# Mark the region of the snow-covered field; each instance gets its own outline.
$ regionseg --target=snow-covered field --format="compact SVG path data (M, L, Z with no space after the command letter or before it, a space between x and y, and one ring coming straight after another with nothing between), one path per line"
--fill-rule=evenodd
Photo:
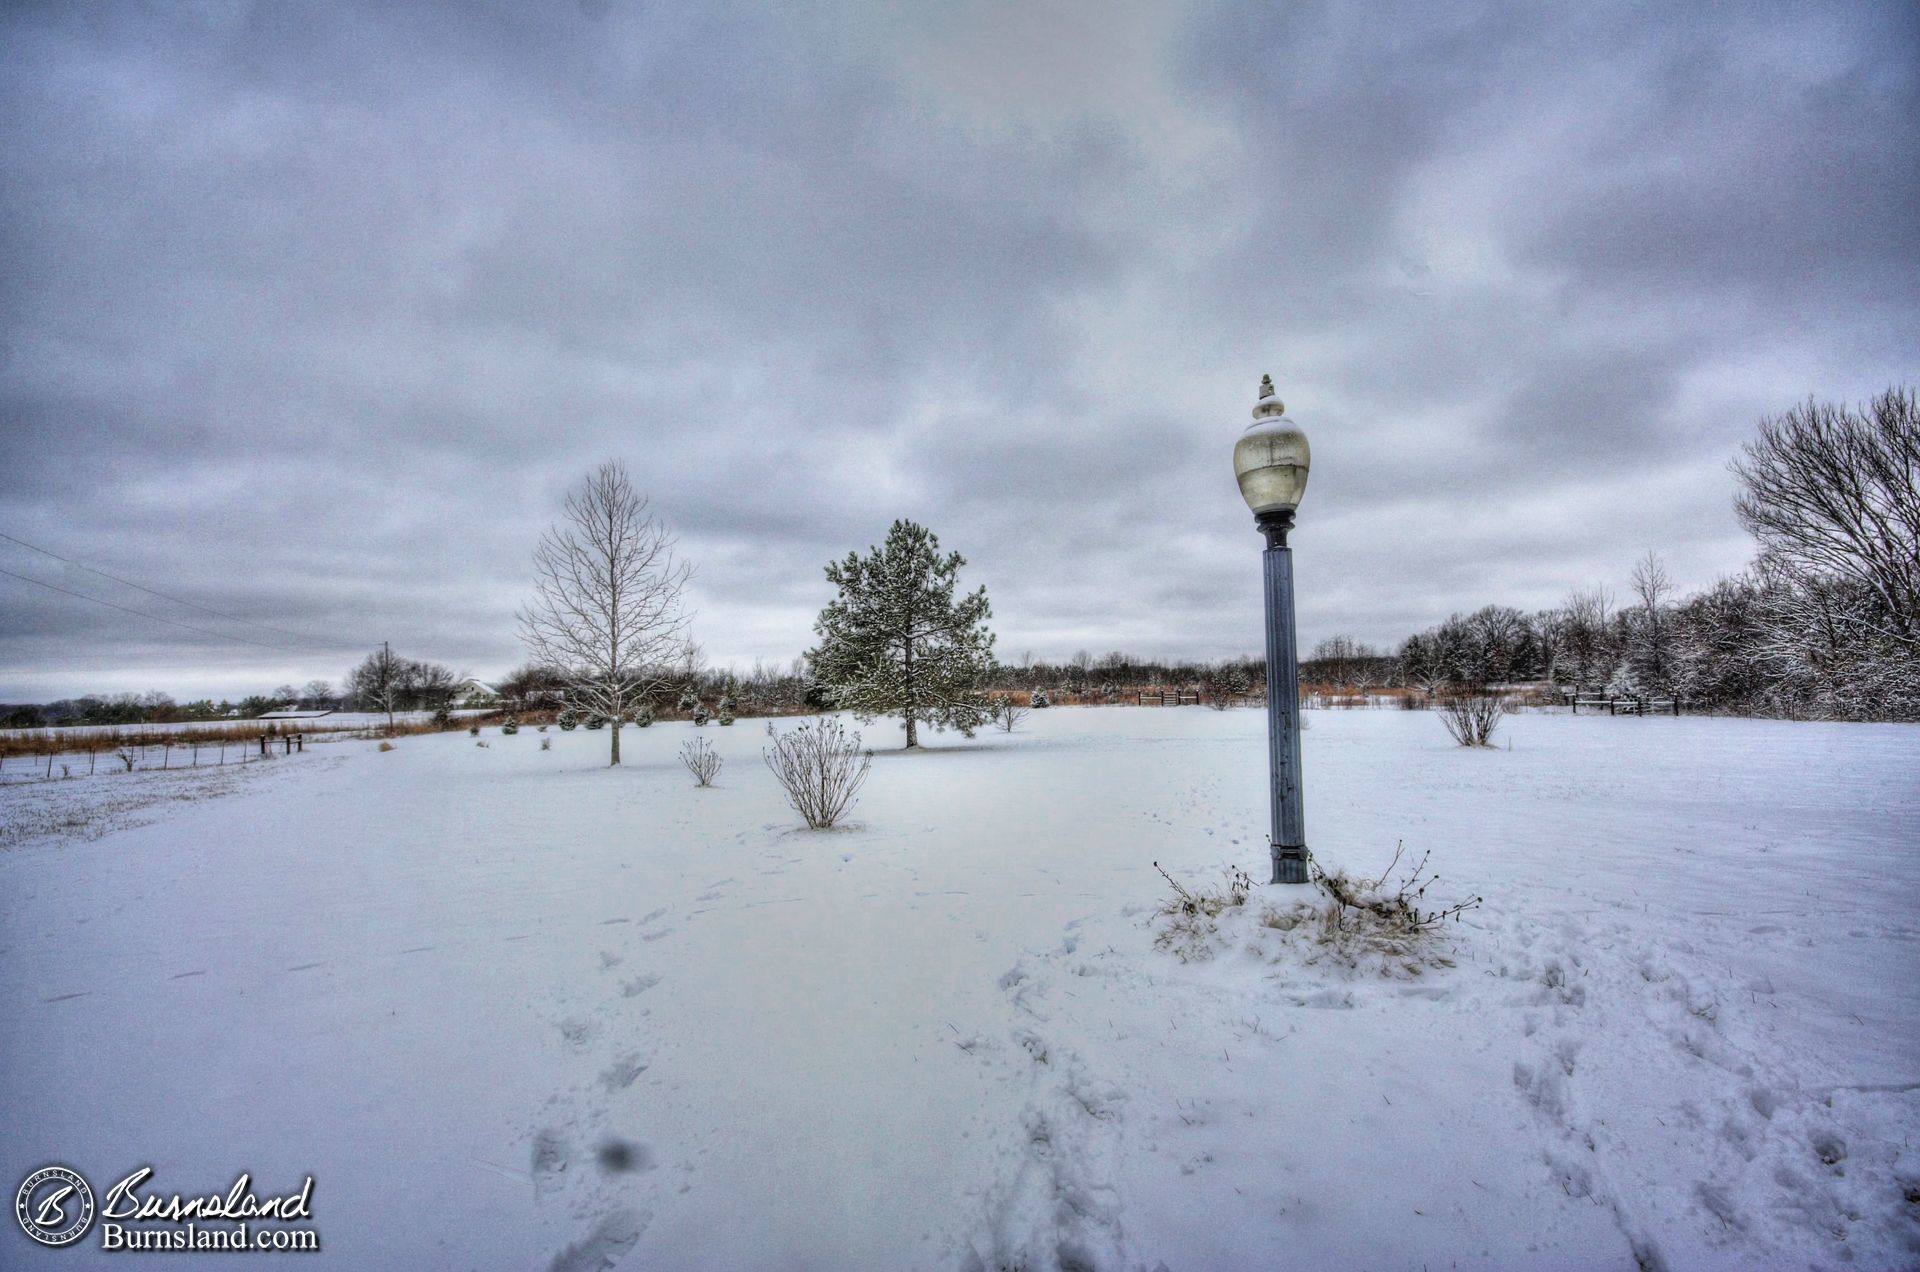
M1272 888L1222 931L1219 957L1185 964L1156 948L1157 861L1190 886L1265 866L1262 717L1187 708L1036 711L1020 732L878 755L851 827L803 831L760 761L758 724L703 730L728 759L715 790L697 790L674 756L690 725L626 731L624 768L605 770L605 733L417 736L388 753L347 740L269 764L6 788L0 813L27 826L0 859L0 1186L56 1161L102 1185L151 1164L158 1192L221 1192L241 1169L281 1190L311 1174L324 1262L353 1268L1634 1268L1915 1267L1920 1254L1920 728L1522 714L1502 724L1512 751L1464 752L1423 712L1312 712L1306 742L1309 841L1323 863L1378 872L1401 839L1442 874L1428 900L1485 896L1448 934L1452 966L1388 976L1253 920ZM81 1268L140 1257L34 1247L9 1223L0 1265Z

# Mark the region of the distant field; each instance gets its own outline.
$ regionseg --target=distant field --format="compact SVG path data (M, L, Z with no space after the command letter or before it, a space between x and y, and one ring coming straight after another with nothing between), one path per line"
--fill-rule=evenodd
M27 729L0 729L0 738L29 739L111 733L120 735L205 733L217 734L223 731L244 730L250 737L273 725L284 732L290 725L306 731L335 730L356 730L386 725L387 713L357 712L338 712L312 719L271 721L243 718L226 718L213 720L109 725L79 724ZM394 712L393 720L400 724L428 723L433 713L426 711ZM451 712L456 717L488 714L487 710L460 708Z

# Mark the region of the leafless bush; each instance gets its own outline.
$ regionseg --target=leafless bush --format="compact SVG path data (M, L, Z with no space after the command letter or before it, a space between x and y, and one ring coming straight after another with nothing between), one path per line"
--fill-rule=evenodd
M1013 732L1028 715L1031 708L1018 705L1013 699L1003 697L994 699L993 721L1001 731L1007 733Z
M1183 962L1201 962L1213 957L1216 921L1226 911L1244 906L1253 889L1252 878L1239 867L1229 867L1223 883L1214 887L1186 888L1156 863L1154 865L1173 890L1173 896L1162 901L1157 912L1166 921L1156 939L1157 946L1171 952Z
M1426 871L1431 852L1423 854L1401 877L1394 877L1403 860L1404 844L1397 844L1395 854L1383 874L1372 880L1356 879L1341 871L1328 872L1310 860L1310 877L1336 904L1329 913L1331 926L1338 929L1357 924L1390 936L1411 936L1423 933L1482 904L1479 895L1447 907L1423 910L1421 906L1427 892L1440 878Z
M810 828L821 829L832 827L851 806L870 769L872 753L861 749L861 734L847 732L838 720L828 716L781 734L769 722L766 732L774 745L762 755L790 800Z
M1500 700L1493 694L1451 694L1439 704L1439 714L1446 729L1458 744L1464 747L1488 747L1501 715Z
M722 759L705 738L697 738L683 745L679 754L683 763L694 777L698 787L710 787L722 766Z

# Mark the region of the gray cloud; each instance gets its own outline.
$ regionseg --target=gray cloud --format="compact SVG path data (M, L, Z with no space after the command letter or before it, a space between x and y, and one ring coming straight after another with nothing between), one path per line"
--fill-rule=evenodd
M1243 4L671 6L667 5L12 6L1 20L0 154L0 529L170 593L320 638L327 649L272 650L202 638L0 577L0 700L102 688L234 692L338 671L375 641L487 673L519 660L512 624L532 544L570 485L599 458L624 457L697 565L698 636L718 662L790 657L808 644L825 561L877 540L895 515L929 522L993 594L1003 653L1117 648L1213 655L1258 648L1257 544L1227 469L1259 373L1271 370L1313 438L1317 465L1296 540L1305 639L1346 631L1383 643L1470 604L1551 604L1572 584L1619 578L1650 545L1692 586L1743 561L1724 462L1759 417L1811 394L1856 400L1914 373L1920 228L1916 20L1900 6L1591 7ZM73 588L187 622L194 613L81 575ZM59 565L0 543L0 567L63 585Z

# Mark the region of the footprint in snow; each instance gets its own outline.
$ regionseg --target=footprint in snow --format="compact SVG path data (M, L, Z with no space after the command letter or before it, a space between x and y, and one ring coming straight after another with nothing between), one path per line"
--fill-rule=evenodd
M646 974L623 982L621 988L622 996L629 998L636 997L657 985L660 981L660 977L655 974Z
M631 1054L617 1060L600 1075L601 1085L610 1092L627 1089L650 1066L636 1054Z
M556 1255L549 1266L549 1272L600 1272L613 1267L635 1246L651 1220L651 1212L620 1208L609 1213L581 1240L568 1246Z
M559 1132L551 1129L544 1129L536 1135L531 1149L530 1170L537 1194L557 1185L559 1178L567 1170L571 1155L569 1147Z

